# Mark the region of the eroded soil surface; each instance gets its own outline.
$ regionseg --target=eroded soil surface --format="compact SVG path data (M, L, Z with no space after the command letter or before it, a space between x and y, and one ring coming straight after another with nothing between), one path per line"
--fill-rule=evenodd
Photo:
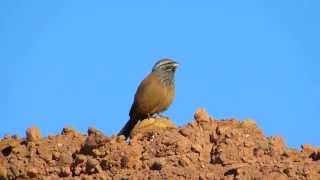
M133 137L129 143L121 136L113 136L109 137L91 127L86 135L81 134L70 128L63 128L62 134L43 138L38 128L28 128L27 137L23 139L13 136L4 137L0 142L0 179L136 179L254 179L320 179L320 150L310 145L303 145L300 150L287 148L281 137L265 137L261 129L257 128L255 122L251 120L238 121L234 119L224 120L217 120L209 116L205 111L200 109L195 113L194 120L183 127L175 128L171 125L167 128L160 123L150 126L137 128Z

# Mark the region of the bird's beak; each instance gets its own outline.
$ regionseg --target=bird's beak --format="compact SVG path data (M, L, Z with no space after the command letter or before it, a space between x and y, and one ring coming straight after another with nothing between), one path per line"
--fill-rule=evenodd
M181 65L177 62L174 62L174 64L171 64L176 68L180 66Z

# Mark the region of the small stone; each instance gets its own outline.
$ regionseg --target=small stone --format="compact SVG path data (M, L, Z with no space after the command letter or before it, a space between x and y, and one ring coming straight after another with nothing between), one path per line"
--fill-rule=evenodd
M303 144L302 146L301 144L302 151L303 153L310 154L310 155L318 150L313 146L309 144Z
M123 156L121 159L121 167L123 168L128 167L129 162L129 158L127 156Z
M246 119L242 121L240 125L243 127L248 127L246 128L252 127L256 127L256 122L254 120L250 119Z
M98 164L95 169L97 173L102 173L103 171L102 167Z
M197 109L197 110L194 115L194 119L198 122L208 122L210 121L210 117L206 111L205 109L201 108Z
M94 127L90 127L87 132L88 132L89 137L91 135L103 135L103 133L95 128Z
M102 153L99 149L93 149L92 152L95 157L99 157L104 155L106 153Z
M67 177L71 175L72 173L69 167L62 167L60 170L59 176L62 177Z
M38 170L36 168L32 167L27 170L27 174L29 178L34 178L38 175L36 174L39 174Z
M70 135L75 133L75 130L71 127L64 127L61 133L63 135Z
M271 136L273 137L269 138L269 143L275 147L282 149L283 149L285 145L284 142L283 138L279 136Z
M96 141L96 137L95 136L91 136L91 135L87 137L85 141L84 148L85 148L91 151L91 149L98 147L98 145Z
M187 137L191 136L192 130L191 130L188 128L183 128L179 130L179 133L184 136Z
M116 137L116 142L118 142L118 143L126 141L126 137L122 135Z
M92 149L94 149L105 144L106 143L111 141L111 139L110 138L105 136L100 132L94 129L95 128L90 128L88 131L89 136L87 137L83 146L83 150L87 153L92 153Z
M65 153L61 154L60 155L59 160L59 164L62 165L68 165L72 164L73 160L72 155L68 153L64 154Z
M219 135L223 135L228 138L231 138L232 136L232 131L230 127L226 126L218 126L217 130L217 134Z
M229 145L233 144L233 143L232 139L228 138L225 139L225 144Z
M244 143L244 147L253 147L255 144L253 142L249 141L245 141Z
M260 157L264 155L264 150L261 148L255 148L253 149L253 153L256 157Z
M85 155L81 154L77 154L75 159L76 163L80 164L81 163L82 163L87 160L87 157Z
M160 117L162 118L151 118L142 120L142 121L135 126L131 132L131 137L134 138L134 136L138 135L139 134L144 134L148 132L152 132L156 129L176 129L176 125L170 120L165 118Z
M290 148L286 150L283 155L284 156L288 158L293 158L291 159L297 158L298 154L298 152L294 149L290 149Z
M188 158L184 157L180 159L179 160L178 162L179 164L180 165L183 167L188 167L189 166L189 162Z
M87 160L86 167L86 171L89 173L93 172L99 163L100 162L96 159L91 158Z
M202 151L202 147L198 144L192 144L191 149L193 151L197 153L200 153Z
M26 133L27 139L27 141L36 141L41 139L42 137L42 136L39 129L36 127L31 127L27 129Z
M81 173L81 168L80 167L76 167L74 170L74 175L79 176Z
M54 160L58 160L60 157L60 153L58 152L53 152L52 155L52 159Z

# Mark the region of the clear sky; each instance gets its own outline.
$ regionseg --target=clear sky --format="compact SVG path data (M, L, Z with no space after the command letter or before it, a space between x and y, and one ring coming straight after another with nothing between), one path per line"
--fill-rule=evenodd
M267 135L282 135L290 147L297 147L304 142L320 146L319 120L320 99L320 1L314 0L216 1L179 1L165 0L156 2L152 1L137 1L112 3L108 1L80 1L76 0L60 1L39 1L5 0L0 2L0 135L17 133L23 137L26 128L35 125L39 127L44 135L59 133L64 126L71 126L84 133L91 126L98 128L108 135L118 132L128 119L128 114L136 88L142 79L149 73L155 61L164 57L170 57L181 63L176 75L176 99L165 115L170 117L179 125L184 125L192 119L194 111L199 107L204 107L214 118L254 118Z

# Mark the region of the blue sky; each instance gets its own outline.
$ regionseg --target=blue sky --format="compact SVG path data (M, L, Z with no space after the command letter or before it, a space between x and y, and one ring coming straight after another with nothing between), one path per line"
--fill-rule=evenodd
M168 111L163 114L170 117L179 125L184 125L192 119L194 111L199 107L203 107L215 118L254 118L267 135L282 135L290 147L297 147L304 142L320 146L319 119L318 115L320 108L320 42L320 5L319 1L276 0L254 1L175 1L168 0L159 2L142 1L115 3L104 1L23 1L0 1L0 102L0 136L17 133L24 137L25 128L35 125L39 127L44 135L59 133L64 126L71 126L85 134L88 127L94 126L109 135L116 133L128 119L128 114L136 88L142 79L149 73L155 61L164 57L169 57L177 60L181 65L176 74L176 99Z

